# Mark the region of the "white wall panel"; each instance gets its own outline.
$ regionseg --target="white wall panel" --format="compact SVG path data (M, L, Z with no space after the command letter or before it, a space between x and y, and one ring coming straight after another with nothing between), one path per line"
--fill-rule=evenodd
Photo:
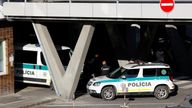
M118 4L117 13L117 17L122 18L136 18L134 17L139 18L141 17L141 4L135 3L136 4L132 3L120 3Z
M153 4L142 4L142 17L140 18L167 18L167 13L163 12L161 9L159 4L157 3Z
M28 16L46 16L47 14L47 9L46 11L47 7L47 3L26 3L25 6L25 15Z
M191 14L192 8L192 4L181 4L175 3L174 9L172 10L173 11L168 14L168 18L177 18L175 19L179 18L184 19L182 18L188 19L188 18L192 19L192 12Z
M162 11L160 7L159 3L123 3L123 2L116 4L118 3L65 3L33 3L25 2L27 3L21 2L5 2L3 5L3 10L2 8L3 15L8 16L13 16L11 17L18 16L31 16L52 17L83 17L104 18L138 18L143 19L141 18L158 19L192 19L192 15L191 13L192 7L192 3L175 3L175 7L174 8L171 12L167 13Z
M116 17L117 15L116 7L117 9L116 4L117 3L111 4L113 3L101 3L103 4L99 3L94 3L93 6L93 17Z
M3 6L0 6L0 19L4 19L3 10Z
M24 14L24 10L25 4L20 2L5 2L3 5L3 14L8 15L15 16L13 15L18 16L23 16Z
M72 3L70 6L70 16L73 17L92 17L92 4L90 3Z
M48 3L47 6L47 15L49 16L53 16L60 17L67 16L68 18L69 14L69 3Z

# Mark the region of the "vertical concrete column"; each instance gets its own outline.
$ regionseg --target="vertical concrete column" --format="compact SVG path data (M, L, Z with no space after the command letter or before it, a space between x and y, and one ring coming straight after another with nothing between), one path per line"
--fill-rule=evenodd
M145 29L141 29L141 34L140 38L141 36L141 40L140 42L138 54L140 59L145 61L151 59L151 54L152 54L151 50L153 41L154 41L158 26L156 25L147 25L149 26L142 27L140 27Z
M191 59L187 58L190 56L187 55L187 51L183 40L178 31L178 28L174 25L165 25L166 31L171 43L171 46L175 59L177 71L178 74L188 74L192 72L190 70L191 68L189 60ZM178 71L179 69L179 73Z
M125 50L126 46L126 45L123 38L121 38L125 35L123 34L122 33L122 28L125 26L118 24L107 24L104 26L106 26L108 34L109 34L109 37L113 47L115 50L117 52L122 52L124 48ZM119 54L117 53L117 57L118 56L122 54Z
M61 62L55 47L48 30L46 26L39 23L35 23L33 22L32 24L34 29L42 50L43 54L45 58L45 60L49 69L49 72L51 76L54 87L57 95L59 96L63 96L65 94L64 89L68 86L65 86L63 78L64 74L65 71L63 66Z
M77 87L77 85L79 81L80 75L82 71L85 58L87 54L88 49L92 38L93 33L95 28L91 25L83 25L83 27L78 40L75 47L72 57L67 68L66 72L64 76L64 86L65 86L63 90L65 94L64 97L66 99L73 99L73 96Z
M185 33L187 38L188 44L188 48L189 62L191 66L192 64L192 43L191 45L192 41L191 42L192 38L192 34L191 36L192 32L192 25L190 24L191 25L187 24L185 26L186 30L185 28Z
M126 35L125 39L126 43L126 49L124 50L127 50L127 58L132 59L138 59L138 55L137 52L140 41L140 30L141 28L139 24L132 24L130 25L126 25Z
M105 24L107 31L109 35L109 38L112 44L112 46L114 50L116 53L117 59L118 57L118 62L119 66L124 66L122 65L127 64L127 63L129 61L125 60L127 53L126 49L125 51L126 47L126 44L123 37L125 35L123 34L124 32L122 28L124 28L124 25L120 24Z

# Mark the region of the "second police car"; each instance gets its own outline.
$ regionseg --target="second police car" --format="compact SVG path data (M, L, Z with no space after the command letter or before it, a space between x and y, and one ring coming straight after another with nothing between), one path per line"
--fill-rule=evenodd
M39 44L27 44L25 45L17 45L17 47L15 47L15 80L18 82L28 83L32 84L36 84L47 85L51 87L52 90L53 88L51 77L43 55L42 50ZM68 63L72 55L72 49L66 46L56 46L57 51L60 58L65 69L66 69Z
M87 90L90 95L92 95L99 94L103 99L108 100L112 100L118 95L134 93L140 94L144 93L148 93L152 94L158 99L164 99L168 98L169 94L175 91L175 85L173 82L173 78L171 74L171 70L169 65L162 63L150 63L152 62L148 63L136 64L137 63L128 64L119 68L105 76L101 76L90 79L90 80L87 85Z

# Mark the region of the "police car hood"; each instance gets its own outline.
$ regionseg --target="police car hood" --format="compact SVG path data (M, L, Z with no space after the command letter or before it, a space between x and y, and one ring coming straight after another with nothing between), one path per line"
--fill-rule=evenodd
M100 76L93 78L94 81L107 80L111 79L107 77L106 76L105 74L104 76Z

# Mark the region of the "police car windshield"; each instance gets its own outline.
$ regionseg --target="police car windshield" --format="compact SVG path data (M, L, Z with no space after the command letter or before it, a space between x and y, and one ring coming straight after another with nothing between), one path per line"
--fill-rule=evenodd
M122 67L118 68L112 72L106 75L107 77L112 78L118 78L123 74L126 69Z

